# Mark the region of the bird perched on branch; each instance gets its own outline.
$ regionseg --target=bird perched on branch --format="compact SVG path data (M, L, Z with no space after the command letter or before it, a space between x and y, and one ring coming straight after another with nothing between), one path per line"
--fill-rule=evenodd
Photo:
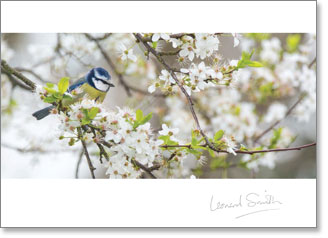
M109 73L105 69L98 67L99 68L94 68L89 71L83 78L81 78L68 88L67 92L69 93L76 92L72 100L63 100L62 102L63 106L68 106L80 100L85 97L95 100L98 102L103 102L107 93L111 87L115 87L111 82L111 77ZM50 111L56 106L50 106L35 112L35 113L31 114L38 120L42 119L50 114Z

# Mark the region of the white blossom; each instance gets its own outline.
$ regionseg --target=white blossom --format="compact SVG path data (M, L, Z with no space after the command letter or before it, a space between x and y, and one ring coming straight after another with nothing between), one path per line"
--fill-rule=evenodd
M126 47L124 44L121 44L120 47L120 52L119 50L121 60L125 61L129 59L133 61L134 62L138 61L137 60L137 57L133 54L133 50L132 48L128 49Z
M170 36L168 34L164 33L154 33L152 37L152 41L155 42L156 42L160 39L166 40L166 41L170 40Z
M276 102L272 104L271 104L265 117L264 120L266 123L270 123L281 119L284 118L287 111L287 107L283 104Z
M195 34L195 44L196 48L195 51L196 55L202 59L202 60L206 58L207 57L212 55L215 50L216 52L219 48L219 40L217 37L217 36L209 34L197 33L199 34Z
M273 38L269 40L263 40L262 43L262 48L263 48L260 54L261 59L270 63L274 64L278 62L280 57L281 45L280 40L277 38Z

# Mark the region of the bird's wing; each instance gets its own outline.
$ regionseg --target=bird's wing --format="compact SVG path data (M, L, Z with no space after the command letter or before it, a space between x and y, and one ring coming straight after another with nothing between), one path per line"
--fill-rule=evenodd
M85 77L82 77L69 87L67 91L70 92L75 89L79 87L88 81L86 79Z

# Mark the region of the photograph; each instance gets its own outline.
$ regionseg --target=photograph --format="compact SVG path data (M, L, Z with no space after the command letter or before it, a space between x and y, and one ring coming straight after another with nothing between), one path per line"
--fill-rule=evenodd
M105 32L97 33L1 33L1 179L42 179L255 179L316 179L317 112L316 107L316 35L312 33L241 33L221 32L201 33L189 32L155 33L133 32L124 33Z

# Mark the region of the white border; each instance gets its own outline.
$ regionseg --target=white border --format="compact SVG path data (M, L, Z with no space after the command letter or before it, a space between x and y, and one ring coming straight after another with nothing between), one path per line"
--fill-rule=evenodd
M311 1L229 1L171 1L167 2L137 1L119 1L107 2L103 1L81 2L64 1L44 2L31 2L21 1L9 2L1 2L1 24L2 32L19 32L23 33L32 32L144 32L238 32L279 32L283 33L298 32L316 32L316 1Z
M1 208L2 226L7 227L316 227L316 179L309 179L273 180L269 179L243 180L204 179L198 180L168 179L156 180L56 180L2 179L1 184L2 199ZM234 208L216 209L218 202L231 206L230 203L241 205ZM256 205L252 202L267 202L261 205ZM254 212L254 214L242 216Z

